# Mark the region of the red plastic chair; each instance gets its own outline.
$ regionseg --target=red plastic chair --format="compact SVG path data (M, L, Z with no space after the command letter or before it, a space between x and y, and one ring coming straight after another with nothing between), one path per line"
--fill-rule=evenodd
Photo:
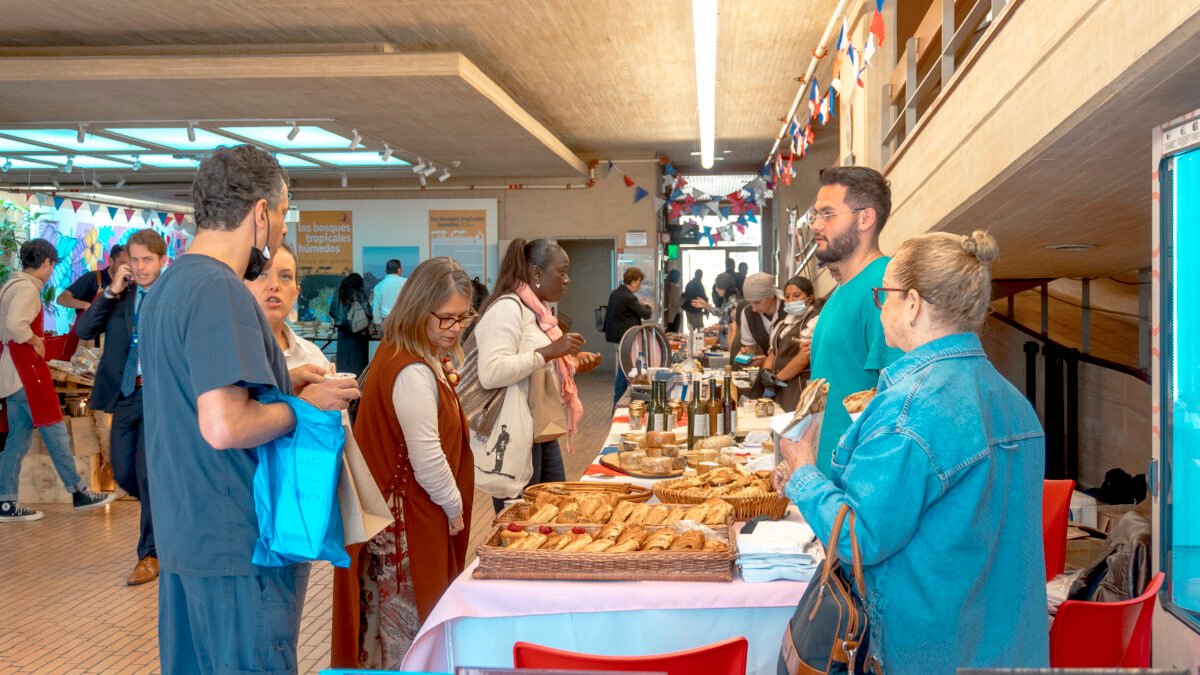
M1166 576L1160 572L1151 579L1140 597L1120 602L1093 602L1066 600L1059 608L1051 628L1050 639L1050 665L1055 668L1149 668L1151 659L1152 617L1156 598Z
M748 643L745 637L738 637L693 649L665 654L641 656L607 656L591 655L559 650L524 642L517 642L514 646L514 668L592 670L631 672L664 672L668 675L694 675L701 672L710 675L743 675L746 671Z
M1067 529L1071 498L1076 482L1069 480L1045 480L1043 490L1043 532L1046 581L1050 581L1065 570L1065 556Z

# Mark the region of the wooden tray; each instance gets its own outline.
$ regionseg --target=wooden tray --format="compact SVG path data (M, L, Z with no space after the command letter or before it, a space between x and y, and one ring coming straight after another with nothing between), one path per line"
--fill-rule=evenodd
M734 507L734 518L740 522L759 516L766 516L772 519L779 519L784 516L790 501L784 496L776 493L763 497L738 497L720 496L718 497ZM660 502L671 504L699 504L714 496L695 494L694 489L681 489L679 478L655 484L653 492Z
M586 481L566 481L531 485L523 490L522 497L529 501L534 501L536 496L540 492L546 491L556 494L570 495L577 493L594 493L614 495L620 500L632 501L636 503L649 501L651 494L651 489L627 483L615 483Z
M605 455L600 455L599 462L606 467L620 472L633 477L652 479L672 478L682 476L684 472L684 469L673 470L667 473L649 473L629 470L621 467L618 461L614 456L617 453L610 453Z
M500 531L507 525L497 525L477 550L478 564L472 576L478 579L557 580L647 580L670 581L732 581L736 550L733 527L712 527L716 531L726 533L730 549L722 552L694 551L666 551L614 553L592 553L531 550L509 550L500 545ZM593 534L603 526L597 525L583 526ZM558 532L569 529L570 525L551 526ZM663 529L667 526L648 526L650 530Z

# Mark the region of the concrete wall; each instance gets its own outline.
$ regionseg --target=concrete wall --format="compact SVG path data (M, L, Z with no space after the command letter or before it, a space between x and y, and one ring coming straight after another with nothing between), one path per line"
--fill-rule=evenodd
M1145 473L1150 457L1151 419L1150 384L1130 375L1081 362L1079 366L1079 445L1080 485L1084 487L1100 487L1107 469L1120 468L1132 474ZM1026 378L1024 344L1032 338L1000 321L989 318L982 337L985 350L998 371L1024 393ZM1040 418L1045 420L1044 399L1044 359L1039 355L1037 359L1037 410Z

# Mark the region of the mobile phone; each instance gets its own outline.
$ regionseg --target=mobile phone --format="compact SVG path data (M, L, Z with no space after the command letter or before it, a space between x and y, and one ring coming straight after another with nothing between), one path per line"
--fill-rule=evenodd
M753 359L753 355L742 353L734 357L734 362L740 365L746 365L751 363Z

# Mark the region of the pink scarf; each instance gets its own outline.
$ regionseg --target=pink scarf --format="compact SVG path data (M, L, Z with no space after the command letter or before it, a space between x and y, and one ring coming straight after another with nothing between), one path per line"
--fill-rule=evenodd
M573 356L568 355L554 361L560 396L567 409L568 424L567 445L568 452L573 452L572 438L583 415L583 410L574 378L576 370L576 362ZM547 304L540 300L529 285L522 283L514 291L524 305L534 312L540 329L553 341L561 338L563 334L558 325L558 321Z

